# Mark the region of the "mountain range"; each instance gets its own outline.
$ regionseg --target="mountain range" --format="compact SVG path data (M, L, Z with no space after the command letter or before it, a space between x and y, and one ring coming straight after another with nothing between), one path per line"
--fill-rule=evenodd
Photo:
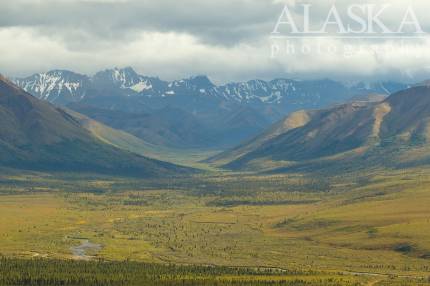
M237 170L274 170L278 172L300 169L326 169L335 168L342 170L358 167L386 167L395 168L417 166L430 163L430 89L428 85L414 87L395 93L382 101L366 102L355 102L338 105L330 108L295 112L280 121L267 131L257 137L230 150L211 158L209 162Z
M361 82L349 85L327 79L319 80L307 80L276 79L271 81L257 80L252 80L245 82L235 82L218 86L212 83L207 76L197 76L185 79L168 82L155 77L141 76L130 67L120 69L116 68L97 72L93 77L64 70L55 70L44 73L39 73L28 77L15 79L15 83L23 89L41 99L47 100L54 104L64 105L71 102L81 102L85 99L101 96L108 97L114 96L135 97L141 97L152 103L149 108L155 108L171 104L179 99L178 104L184 107L192 101L197 104L198 99L215 100L253 106L278 106L283 112L303 109L307 107L317 107L342 101L349 97L371 93L388 95L394 92L408 88L407 84L392 82L379 82L368 84Z
M181 80L165 81L158 78L140 75L131 68L116 68L97 72L93 77L63 70L57 70L36 74L29 77L13 79L16 84L36 97L60 106L65 106L112 127L126 131L142 139L148 143L177 148L212 148L223 149L232 147L243 141L255 136L286 115L301 109L317 109L348 101L352 98L369 94L389 95L394 92L407 88L407 84L392 82L381 82L370 84L360 83L349 85L327 79L302 81L288 79L262 80L214 85L207 76L197 76Z
M190 169L148 158L129 151L125 145L134 143L139 145L143 145L137 138L133 141L131 135L121 134L97 122L97 129L92 122L81 115L77 115L63 108L56 107L48 102L40 100L29 94L0 75L0 166L10 168L43 171L62 171L93 172L111 174L135 175L140 177L185 174L193 171ZM123 137L125 142L120 142Z
M316 91L326 92L337 86L339 94L329 98L340 100L340 90L346 102L341 104L328 103L329 99L320 99L319 104L330 106L323 108L313 108L290 112L283 110L288 115L274 124L265 111L277 109L263 99L254 83L249 85L255 93L234 99L239 94L244 94L243 90L216 86L205 77L195 77L191 79L168 83L155 78L142 77L130 68L100 72L91 78L74 74L55 81L55 85L30 85L22 80L15 80L28 90L42 93L36 98L3 77L0 81L0 118L2 122L0 133L2 166L27 168L31 169L82 170L102 172L122 172L146 175L188 173L192 170L148 158L152 151L162 146L185 146L196 149L202 146L227 146L240 141L244 142L207 160L211 164L234 170L263 170L275 172L282 172L299 169L320 169L380 166L396 168L430 163L430 86L426 82L409 87L388 96L383 92L363 93L379 87L388 91L402 88L401 84L362 86L362 93L358 92L360 84L348 89L333 81L319 81L323 88L311 82L296 82L309 89L313 86ZM303 93L301 104L316 94ZM166 96L166 91L160 92L163 86L173 90L172 94ZM220 95L222 89L231 90L230 96ZM252 96L265 106L252 105ZM260 90L266 90L262 81L258 81ZM68 83L66 79L73 79L78 81ZM37 75L38 80L48 76ZM167 105L162 99L171 99ZM57 90L57 96L53 97L53 90ZM57 106L45 101L57 102ZM82 88L87 83L91 88ZM276 104L282 105L282 98ZM56 71L57 76L64 72ZM293 84L296 91L299 85Z

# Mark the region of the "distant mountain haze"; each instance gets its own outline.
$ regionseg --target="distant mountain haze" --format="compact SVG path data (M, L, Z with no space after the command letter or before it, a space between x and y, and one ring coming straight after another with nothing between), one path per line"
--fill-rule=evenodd
M231 83L219 86L214 85L206 76L197 76L185 79L168 82L155 77L150 77L137 74L131 67L121 69L117 68L98 72L91 77L64 70L55 70L30 76L25 78L19 78L15 79L16 84L35 96L57 104L66 104L70 102L79 102L86 98L104 96L108 97L117 96L133 97L137 96L146 99L151 107L159 108L171 104L180 99L178 103L184 107L192 103L201 103L202 97L208 102L214 101L218 103L237 103L254 106L278 106L281 112L299 110L306 106L314 107L338 102L354 96L372 93L389 95L394 92L408 88L407 84L392 82L378 82L370 84L358 83L349 86L329 79L303 81L287 79L276 79L271 81L251 80L247 82Z
M370 93L386 95L407 88L406 84L390 82L381 82L370 84L360 83L348 86L338 82L326 79L322 80L304 81L285 79L277 79L269 81L255 80L238 83L230 83L218 86L214 84L205 76L197 76L186 79L171 81L164 81L158 78L140 75L131 68L102 70L93 76L82 75L69 71L56 70L23 78L15 79L16 84L36 97L61 106L66 106L112 127L124 130L150 143L175 148L200 148L223 149L232 147L261 133L272 124L291 112L303 109L317 109L348 101L357 96L365 96Z

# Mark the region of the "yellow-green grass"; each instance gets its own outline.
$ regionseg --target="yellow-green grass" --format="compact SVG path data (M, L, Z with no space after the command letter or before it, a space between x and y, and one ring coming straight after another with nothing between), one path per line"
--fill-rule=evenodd
M102 250L93 254L102 259L189 264L243 266L322 271L334 277L340 273L347 275L359 275L362 284L376 280L381 285L389 280L389 276L372 276L376 274L404 276L395 279L414 281L429 276L430 230L430 171L422 169L405 171L381 171L359 177L330 178L327 191L316 184L315 179L302 175L252 176L225 175L191 178L187 189L185 184L164 189L150 188L152 182L142 181L131 182L120 178L85 178L79 181L38 174L7 177L8 183L0 185L0 244L0 253L6 256L64 258L73 258L71 248L86 240L102 245Z

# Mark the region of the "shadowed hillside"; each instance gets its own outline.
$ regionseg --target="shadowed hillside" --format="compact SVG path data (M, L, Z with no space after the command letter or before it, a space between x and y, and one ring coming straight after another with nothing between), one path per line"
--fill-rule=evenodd
M56 108L47 102L43 102L28 94L3 77L0 77L0 164L5 167L39 170L68 171L86 171L108 173L117 173L144 176L155 176L168 173L188 172L190 170L170 164L150 159L119 149L98 139L82 126L80 121L62 109Z
M260 136L232 150L215 157L211 161L232 169L253 169L258 168L286 170L297 166L313 168L327 168L333 165L343 168L341 163L347 163L349 167L356 165L362 167L369 165L390 167L411 166L428 163L430 156L430 148L428 143L430 131L430 88L426 86L420 86L396 93L381 102L355 102L337 106L327 109L300 113L306 115L304 120L299 112L276 124L272 129ZM301 123L282 129L279 125L289 126L286 122L292 121Z

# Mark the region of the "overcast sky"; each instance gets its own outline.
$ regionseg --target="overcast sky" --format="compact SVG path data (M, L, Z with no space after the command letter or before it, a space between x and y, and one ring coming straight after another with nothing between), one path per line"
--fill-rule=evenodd
M56 0L2 0L0 4L0 72L10 76L22 76L53 69L67 69L82 73L91 74L104 68L131 66L142 74L158 76L165 79L176 79L198 74L206 74L218 83L259 78L266 79L283 77L298 78L332 78L342 80L370 80L389 79L407 81L418 81L430 77L430 41L425 34L418 39L381 38L375 39L339 39L334 37L298 39L273 39L273 31L286 3L294 19L303 19L303 1L254 0ZM398 28L410 3L424 32L430 31L430 17L426 17L430 7L428 0L353 1L349 0L335 1L312 1L310 27L320 27L334 3L345 26L352 21L345 12L349 4L372 3L379 6L388 3L393 5L383 12L383 22L391 29ZM290 36L287 23L280 26L280 36ZM312 51L304 53L300 50L304 46ZM291 52L291 44L296 48L295 54ZM287 53L287 40L290 51Z

